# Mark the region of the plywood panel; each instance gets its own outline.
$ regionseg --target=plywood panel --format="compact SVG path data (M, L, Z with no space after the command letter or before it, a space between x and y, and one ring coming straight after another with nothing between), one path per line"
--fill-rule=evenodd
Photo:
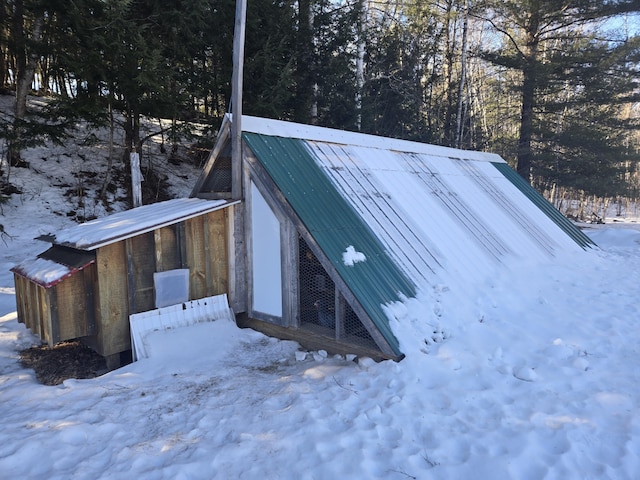
M98 336L95 349L103 356L110 355L130 349L128 298L127 269L127 262L124 242L118 242L98 249L96 257L97 274L99 279L97 297L97 324Z
M209 284L211 288L207 295L216 295L228 292L228 247L227 243L228 237L228 214L227 209L219 210L207 215L207 234L208 254L210 267L209 269L211 277Z
M190 270L190 299L196 299L207 296L206 279L206 262L204 232L204 215L187 220L185 223L185 233L187 265Z

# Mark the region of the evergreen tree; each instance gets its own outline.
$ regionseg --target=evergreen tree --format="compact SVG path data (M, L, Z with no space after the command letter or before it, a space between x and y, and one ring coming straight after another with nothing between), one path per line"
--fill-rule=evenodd
M538 137L536 133L542 127L535 122L545 119L537 116L540 105L540 92L552 86L560 71L566 70L566 60L559 52L570 50L589 32L587 28L593 21L632 7L633 1L594 2L590 0L545 0L489 1L483 3L487 19L495 29L505 37L505 49L484 51L484 57L495 64L518 70L522 74L520 128L517 157L517 169L519 174L528 181L532 179L534 161L534 143ZM578 66L574 64L571 68L575 71Z

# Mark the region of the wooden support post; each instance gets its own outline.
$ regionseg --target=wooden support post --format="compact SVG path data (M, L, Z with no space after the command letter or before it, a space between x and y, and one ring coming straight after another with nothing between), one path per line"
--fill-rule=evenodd
M233 56L232 89L232 126L231 130L232 154L232 199L242 199L242 152L241 148L242 144L242 128L241 124L242 120L242 101L244 46L245 42L246 18L246 0L237 0L234 33Z

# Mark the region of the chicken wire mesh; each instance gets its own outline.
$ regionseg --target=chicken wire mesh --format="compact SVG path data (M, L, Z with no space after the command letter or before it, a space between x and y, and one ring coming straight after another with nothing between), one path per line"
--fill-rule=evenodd
M206 186L208 191L215 192L231 192L232 168L231 156L221 156L216 161L213 167L212 173L209 178Z
M299 236L299 309L300 327L322 334L347 343L376 348L375 342L351 307L337 291L335 284L301 236Z

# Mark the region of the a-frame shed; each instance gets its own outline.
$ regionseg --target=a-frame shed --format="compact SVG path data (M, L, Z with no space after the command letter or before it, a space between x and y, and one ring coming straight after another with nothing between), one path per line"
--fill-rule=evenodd
M230 301L236 313L242 313L243 323L266 332L328 350L370 354L382 358L400 359L403 355L385 314L384 305L414 295L418 285L444 283L455 286L457 279L480 279L486 269L522 256L547 260L572 250L588 249L593 243L528 185L497 155L456 149L245 116L243 122L241 165L233 169L230 136L231 115L225 117L215 147L191 195L206 199L231 199L233 171L242 172L242 206L234 217L230 261Z

